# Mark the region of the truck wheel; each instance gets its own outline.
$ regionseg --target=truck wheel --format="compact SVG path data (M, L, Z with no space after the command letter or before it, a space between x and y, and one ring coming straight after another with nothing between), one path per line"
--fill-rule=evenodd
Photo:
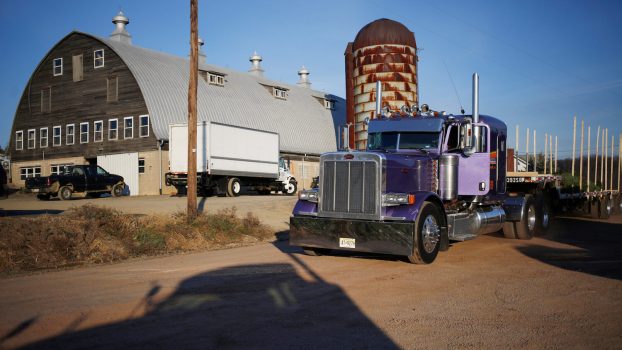
M540 196L537 210L536 227L536 233L539 235L544 235L548 231L550 224L551 215L551 211L549 206L544 196Z
M530 195L525 195L525 204L523 207L521 214L522 220L517 222L508 222L504 223L503 229L504 237L512 239L520 239L527 240L533 238L536 229L537 217L537 213L535 203L533 197Z
M58 192L58 196L60 200L67 200L71 199L72 194L72 190L71 188L67 186L64 186L60 188Z
M284 192L286 195L290 195L290 196L295 194L297 190L297 184L295 181L291 181L286 185L284 187Z
M240 195L241 190L241 186L240 182L238 178L229 178L227 182L227 193L226 193L228 197L236 197Z
M437 206L429 202L425 202L422 207L415 223L415 229L413 243L413 250L412 254L408 256L409 262L416 264L429 264L433 262L437 256L439 251L441 236L441 224L442 222L441 213Z
M302 247L303 251L306 255L313 256L318 256L327 255L330 251L329 249L323 248L322 248Z
M609 197L604 197L599 200L600 201L599 210L599 218L602 219L607 219L610 217L613 205L611 196L607 196Z
M123 190L124 192L125 185L121 183L114 185L111 191L111 195L114 197L119 197L123 195Z

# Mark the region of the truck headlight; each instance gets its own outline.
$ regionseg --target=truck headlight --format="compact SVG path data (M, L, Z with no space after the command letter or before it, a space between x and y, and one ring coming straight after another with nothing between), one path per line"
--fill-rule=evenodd
M299 194L299 199L316 203L318 202L318 191L313 189L309 190L303 190L298 192Z
M382 197L382 205L385 206L411 205L415 203L415 195L411 194L401 193L385 193Z

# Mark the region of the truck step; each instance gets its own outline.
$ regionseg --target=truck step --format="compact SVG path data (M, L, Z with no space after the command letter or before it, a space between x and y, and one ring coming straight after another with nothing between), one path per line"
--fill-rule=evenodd
M457 241L465 241L474 239L478 236L477 235L471 234L464 234L460 235L450 235L449 238L450 240Z

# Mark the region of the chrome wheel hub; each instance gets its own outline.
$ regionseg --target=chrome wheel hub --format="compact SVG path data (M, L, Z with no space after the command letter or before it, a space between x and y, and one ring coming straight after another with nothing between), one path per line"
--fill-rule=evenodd
M529 231L533 231L535 227L536 219L536 215L535 210L533 206L531 206L528 208L527 217L527 224Z
M440 229L437 223L436 218L432 215L428 215L425 219L423 224L422 231L422 241L424 250L428 253L432 253L439 241L440 237Z
M241 187L239 182L235 182L233 185L233 192L236 193L240 192Z

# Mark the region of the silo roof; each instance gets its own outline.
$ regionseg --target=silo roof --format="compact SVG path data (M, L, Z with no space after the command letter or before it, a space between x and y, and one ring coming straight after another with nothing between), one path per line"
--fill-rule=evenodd
M405 26L399 22L384 18L374 21L364 26L358 33L353 43L353 51L364 47L383 44L395 44L411 46L411 47L416 48L416 42L414 33Z

